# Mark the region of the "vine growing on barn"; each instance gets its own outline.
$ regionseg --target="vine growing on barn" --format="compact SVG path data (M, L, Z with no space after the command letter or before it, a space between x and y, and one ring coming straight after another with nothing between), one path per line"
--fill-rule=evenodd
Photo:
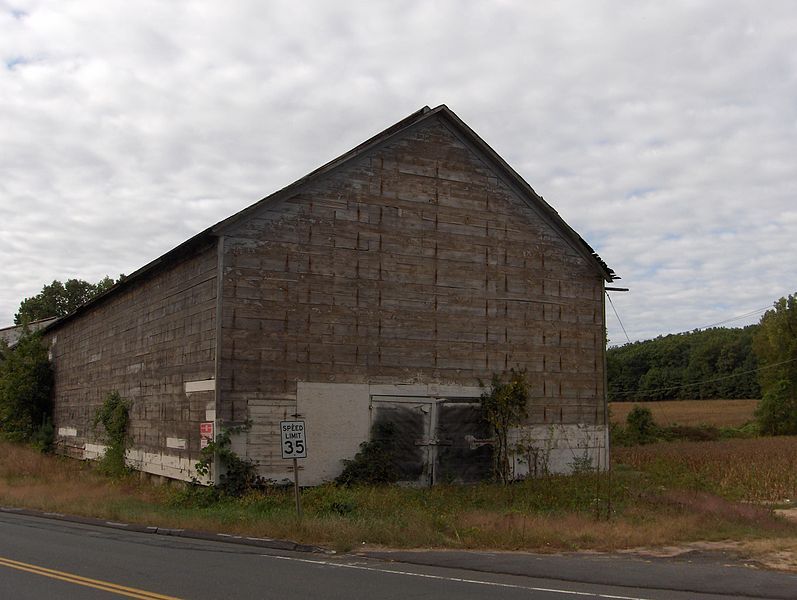
M126 473L127 469L125 461L125 456L129 441L128 430L130 418L129 413L130 404L127 400L123 399L117 391L112 391L106 397L94 416L93 425L95 430L101 425L104 431L102 438L107 445L106 451L99 463L101 471L111 476L117 477Z
M508 381L503 381L499 374L493 374L490 389L485 391L480 398L484 417L493 430L494 437L493 450L493 474L496 480L504 484L511 480L512 474L510 459L510 433L512 429L518 427L528 415L527 406L529 395L525 371L511 369L508 374Z
M252 426L248 421L241 425L222 428L214 440L210 441L206 447L201 450L200 459L195 465L196 472L201 477L209 478L212 473L213 464L217 465L220 471L219 482L217 486L218 491L227 496L239 497L252 490L264 488L270 482L258 474L256 463L249 459L240 457L232 448L232 436L244 433ZM200 484L195 479L194 484Z

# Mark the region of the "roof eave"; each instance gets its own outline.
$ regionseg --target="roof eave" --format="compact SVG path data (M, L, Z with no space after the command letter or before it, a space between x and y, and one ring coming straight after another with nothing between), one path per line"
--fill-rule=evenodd
M66 315L57 319L40 330L43 334L58 328L101 303L110 296L115 294L137 282L153 271L181 255L197 247L209 242L217 236L209 227L130 274L121 278L119 282Z
M535 203L557 227L582 253L585 257L594 262L606 282L611 282L620 278L601 258L593 248L571 227L564 220L553 207L544 200L521 175L514 170L501 156L474 131L452 111L445 105L441 105L429 113L440 112L460 130L467 135L468 140L478 148L513 182L524 192L536 201Z

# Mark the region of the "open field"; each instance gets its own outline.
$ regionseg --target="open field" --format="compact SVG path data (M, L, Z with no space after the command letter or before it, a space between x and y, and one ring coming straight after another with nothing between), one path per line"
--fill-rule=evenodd
M645 402L610 402L611 422L620 423L625 423L626 417L635 405L639 405L649 408L653 415L654 421L661 426L674 425L683 425L690 426L709 425L719 427L738 427L754 419L754 413L759 400L689 400Z
M789 436L725 440L710 442L669 442L612 449L613 462L621 468L628 468L644 473L672 488L689 489L713 493L728 499L739 500L747 502L797 504L797 438Z
M738 551L758 556L777 551L789 558L778 564L797 569L797 524L777 517L768 505L755 502L797 500L797 438L763 439L695 443L668 443L616 450L609 511L609 477L601 475L600 496L596 501L596 475L556 476L526 481L504 487L492 484L415 489L395 486L342 488L329 485L303 491L304 521L296 521L291 490L273 489L236 499L214 499L207 488L176 486L155 487L132 476L122 481L105 479L81 462L39 454L27 448L0 442L0 505L19 506L164 526L200 529L288 539L345 550L366 546L459 548L550 551L587 549L610 550L733 540Z

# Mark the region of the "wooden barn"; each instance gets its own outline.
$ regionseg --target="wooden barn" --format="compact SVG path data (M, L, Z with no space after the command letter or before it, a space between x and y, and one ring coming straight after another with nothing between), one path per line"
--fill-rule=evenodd
M608 464L605 358L604 286L615 274L532 188L445 105L418 111L307 176L204 231L144 267L101 296L45 329L55 370L54 416L59 449L81 459L97 457L105 450L91 424L106 394L115 390L132 403L128 463L144 472L190 480L210 423L216 431L249 421L252 425L233 440L236 452L257 462L261 475L278 481L290 477L291 462L281 459L279 421L299 414L307 423L308 457L300 461L302 484L313 485L336 477L377 423L392 423L400 438L402 479L424 483L475 480L489 473L490 445L479 411L480 382L513 368L526 370L531 392L528 423L514 432L516 476Z

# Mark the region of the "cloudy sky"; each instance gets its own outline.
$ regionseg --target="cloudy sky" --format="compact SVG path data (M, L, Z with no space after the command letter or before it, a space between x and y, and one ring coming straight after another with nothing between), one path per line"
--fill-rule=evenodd
M0 326L11 324L19 301L54 279L91 279L131 272L201 230L287 184L424 105L447 104L506 159L595 248L632 291L612 297L631 340L706 326L752 312L728 325L753 323L773 300L797 289L797 5L790 1L637 2L615 1L341 1L119 2L111 0L0 1ZM610 309L608 317L611 343L623 343L626 337Z

